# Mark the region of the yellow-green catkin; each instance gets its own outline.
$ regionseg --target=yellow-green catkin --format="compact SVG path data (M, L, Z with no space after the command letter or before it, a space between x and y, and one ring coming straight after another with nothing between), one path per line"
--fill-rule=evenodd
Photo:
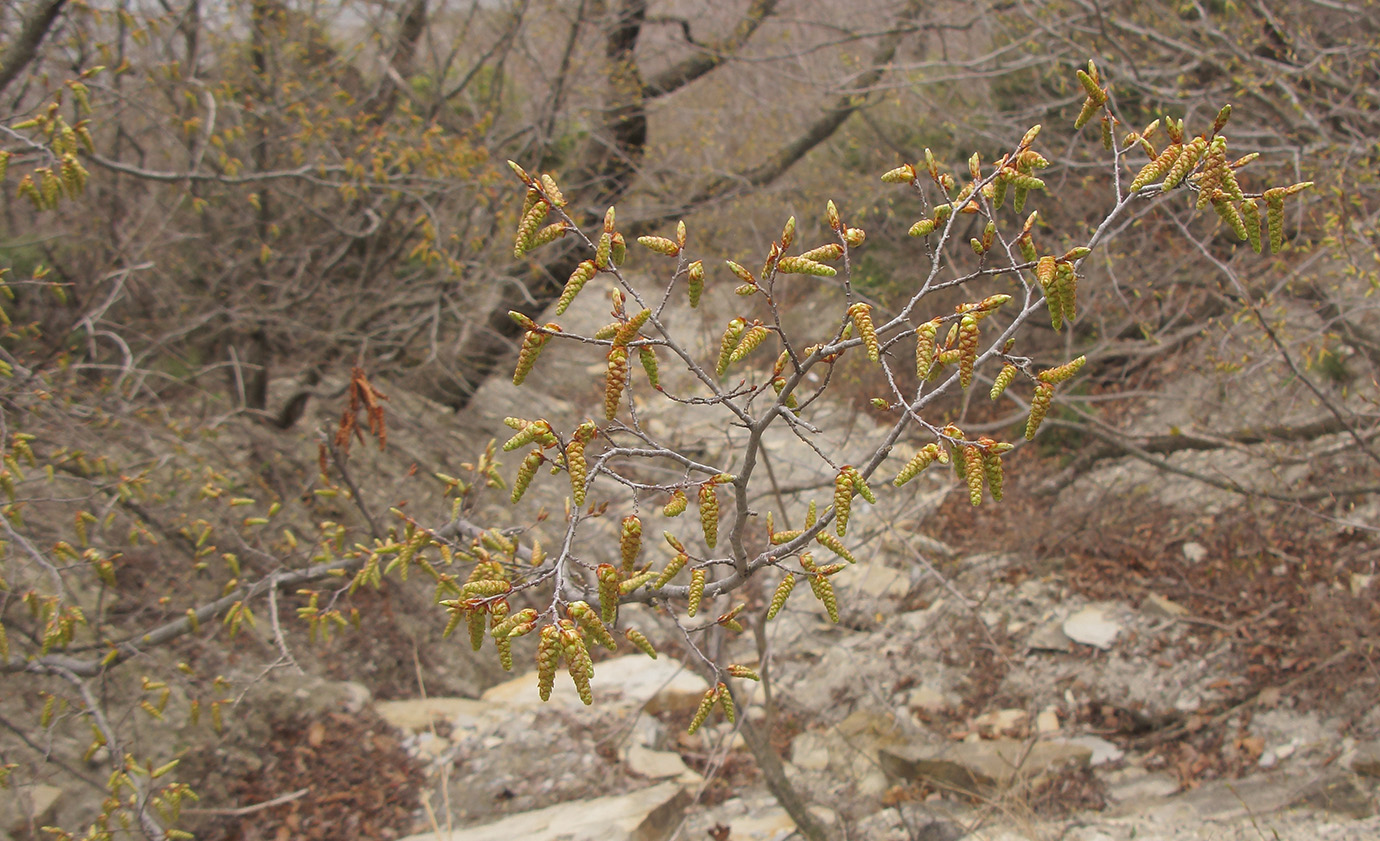
M672 493L672 497L665 505L662 512L665 517L677 517L684 513L688 506L688 498L684 489L678 488Z
M824 546L836 555L850 563L856 563L856 559L837 536L826 531L822 531L817 534L815 539L819 544Z
M760 322L755 321L751 327L744 332L736 347L732 350L729 360L729 364L740 361L762 344L765 339L770 335L770 330Z
M605 414L606 420L611 421L616 417L622 393L626 385L628 370L628 349L623 346L615 346L609 349L607 360L607 373L605 387Z
M689 561L688 555L682 552L678 552L658 576L652 585L652 589L660 589L676 577Z
M720 510L716 487L711 481L699 485L698 498L699 513L704 539L707 547L712 549L716 546L717 540Z
M937 348L937 332L941 323L939 319L935 319L922 324L916 328L917 341L916 354L916 368L917 378L922 382L929 378L932 370Z
M771 599L769 609L766 615L767 620L773 620L784 606L796 583L796 576L788 572L775 590Z
M994 501L1000 502L1003 498L1004 472L1000 455L990 450L985 450L982 459L983 474Z
M608 624L616 623L620 593L621 577L618 569L610 564L604 563L597 566L596 573L600 600L602 621Z
M691 617L695 616L700 607L706 582L706 572L702 567L691 570L691 580L688 590L687 616Z
M1284 223L1283 214L1284 192L1283 188L1272 188L1264 193L1263 197L1266 203L1268 236L1271 252L1278 253L1283 247L1283 227Z
M1061 384L1076 375L1086 362L1086 356L1081 355L1073 360L1057 367L1040 372L1036 377L1040 382L1055 385Z
M857 468L850 466L843 468L853 483L855 492L870 504L876 505L878 501L875 495L867 484L861 473Z
M960 382L961 387L965 389L971 385L980 337L977 319L973 314L966 314L960 319L958 339Z
M1077 312L1076 308L1078 275L1072 262L1062 259L1058 264L1056 271L1056 283L1058 287L1058 296L1062 311L1062 317L1064 321L1071 323L1075 320Z
M718 701L718 685L707 691L695 713L687 730L687 735L693 735L704 723Z
M688 294L689 302L692 308L698 307L704 288L704 270L702 261L691 262L687 269L688 281Z
M514 505L520 501L545 459L540 449L534 449L525 457L518 470L513 486L511 497L511 501Z
M1014 364L1006 363L996 377L989 393L989 398L994 401L1006 390L1013 381L1019 370Z
M736 724L736 711L733 699L731 693L726 685L722 683L718 683L716 687L717 701L727 721L731 724Z
M869 360L873 362L878 362L880 358L880 345L870 312L870 306L863 302L857 302L848 307L848 313L857 329L866 349Z
M720 350L715 370L716 376L722 377L732 360L732 355L739 341L746 326L746 322L741 318L734 318L729 322L721 339Z
M836 593L827 575L822 572L816 572L810 576L810 582L813 594L825 607L831 622L835 623L839 622L839 614Z
M567 606L567 616L578 623L598 643L611 651L617 651L616 642L596 613L586 602L578 601Z
M931 464L939 458L939 448L937 444L931 443L920 449L901 470L893 481L893 486L900 487L910 481Z
M838 473L836 477L834 493L835 523L837 534L841 537L845 536L851 509L851 499L854 492L853 482L847 474L846 468Z
M513 385L521 385L531 371L537 360L542 348L549 339L549 334L535 331L527 331L524 335L519 352L517 365L513 377Z
M1249 243L1252 250L1259 253L1262 247L1261 222L1258 205L1255 199L1248 199L1242 202L1241 211Z
M654 349L649 345L643 345L638 348L639 360L651 386L658 391L662 390L659 374L659 365Z
M584 454L586 443L578 439L572 439L567 445L565 451L566 466L572 489L572 497L576 506L584 506L586 492L585 488L588 474L587 461Z
M499 654L500 664L505 671L511 671L513 664L511 641L507 636L501 637L495 635L494 640ZM507 619L510 609L506 600L501 600L493 604L490 611L490 633Z
M1031 407L1025 435L1027 441L1033 439L1051 404L1055 385L1045 382L1041 382L1036 385L1035 391L1031 399Z
M539 695L542 701L548 701L554 685L555 672L558 668L561 650L560 641L560 630L554 625L547 625L541 629L537 651L538 679Z
M981 504L983 497L984 470L982 449L972 445L967 445L962 448L962 453L964 464L964 476L969 489L971 505L976 506Z
M632 574L636 560L641 551L642 539L642 526L640 518L635 515L630 515L623 518L621 522L620 539L620 556L623 574L627 576Z
M652 659L657 659L657 652L645 635L634 629L629 628L625 632L625 638L633 645Z
M593 665L583 640L574 624L563 619L560 640L568 671L583 703L590 706L593 702L591 680Z

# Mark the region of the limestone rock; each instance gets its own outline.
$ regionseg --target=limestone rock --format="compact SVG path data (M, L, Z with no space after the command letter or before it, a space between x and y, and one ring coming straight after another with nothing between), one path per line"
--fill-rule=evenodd
M1027 641L1027 645L1031 650L1065 652L1070 650L1072 641L1064 631L1061 623L1056 621L1047 623L1038 627L1031 634Z
M597 663L592 683L596 705L624 708L646 707L646 712L654 715L663 711L681 712L696 709L708 687L704 680L678 662L665 657L653 661L640 653L615 658ZM534 707L541 704L537 691L537 676L534 671L488 689L482 696L484 702L513 707ZM549 704L584 708L573 685L566 676L558 674Z
M479 700L462 698L426 698L377 702L374 708L384 720L397 729L416 733L427 730L433 723L454 721L461 718L478 718L493 709L492 705Z
M1380 778L1380 742L1369 742L1358 746L1351 762L1351 769L1356 773L1367 777Z
M1068 739L1070 743L1080 745L1091 750L1090 765L1095 767L1116 762L1123 758L1124 752L1116 745L1111 742L1096 736L1085 735Z
M1073 641L1105 650L1109 650L1123 629L1120 625L1106 617L1104 610L1098 607L1088 607L1069 617L1062 625L1063 632Z
M0 833L8 832L20 837L27 837L30 825L42 826L51 822L62 793L62 789L42 784L26 786L17 786L0 793Z
M1067 767L1087 767L1093 753L1087 747L1060 740L1043 741L1032 744L1008 738L989 741L955 743L938 748L896 748L880 750L879 761L886 773L899 778L929 781L946 790L983 794L1007 788L1016 780L1033 780Z
M515 838L532 841L664 841L673 833L692 797L676 783L663 783L625 795L609 796L564 803L507 817L481 826L457 829L453 832L427 833L407 837L402 841L510 841Z
M669 751L656 751L634 744L627 751L624 759L629 769L634 773L646 778L655 780L673 778L687 783L697 776L688 768L679 754Z

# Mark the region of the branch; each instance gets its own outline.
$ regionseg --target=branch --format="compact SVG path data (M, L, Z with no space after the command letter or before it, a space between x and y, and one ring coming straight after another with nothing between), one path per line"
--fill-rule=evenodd
M37 55L39 46L49 31L67 0L47 0L34 10L24 23L15 43L5 48L3 55L6 59L6 63L0 67L0 92L21 74Z
M731 35L724 39L697 46L701 52L661 71L643 85L641 94L645 98L654 98L666 95L704 76L730 59L742 48L764 21L774 13L778 0L755 0L739 21Z
M886 67L891 63L902 39L924 6L919 0L910 0L897 17L892 29L880 42L869 63L869 68L852 85L854 92L840 93L826 109L825 113L809 126L794 140L780 149L767 160L736 175L722 177L711 182L688 200L684 206L689 207L715 200L744 190L766 186L778 178L810 151L833 135L847 120L867 102L871 94L870 88L880 80ZM677 210L672 213L665 214L665 218L678 218L685 211Z

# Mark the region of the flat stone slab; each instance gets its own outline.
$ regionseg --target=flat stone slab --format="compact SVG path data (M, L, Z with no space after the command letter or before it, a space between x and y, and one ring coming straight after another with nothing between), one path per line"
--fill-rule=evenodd
M1076 642L1106 650L1110 649L1122 630L1121 625L1107 618L1104 609L1097 607L1088 607L1074 614L1064 621L1062 628L1063 633Z
M884 771L895 777L926 781L948 790L977 794L1008 788L1017 780L1032 780L1066 768L1087 768L1093 752L1085 746L1059 740L1038 741L1033 744L1013 739L999 739L987 741L955 743L938 748L921 747L882 749L878 759Z
M624 795L603 797L557 804L546 808L509 816L494 822L473 827L408 836L401 841L510 841L521 838L525 841L665 841L675 829L692 798L677 783L664 783Z
M639 708L645 705L648 713L655 714L664 711L681 712L697 708L708 686L704 680L679 662L665 657L654 660L640 653L597 662L592 683L596 706L611 705L624 708ZM490 688L483 695L481 700L493 704L530 707L541 705L537 688L537 675L534 671ZM549 704L583 707L571 680L564 673L558 672Z

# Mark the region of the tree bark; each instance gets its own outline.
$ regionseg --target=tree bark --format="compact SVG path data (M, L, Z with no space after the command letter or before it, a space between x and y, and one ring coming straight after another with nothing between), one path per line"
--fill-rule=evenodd
M572 193L590 197L589 207L600 210L626 196L633 186L646 143L648 98L664 95L709 73L745 44L766 17L775 12L776 0L756 0L739 22L732 35L717 44L715 55L692 58L660 73L650 82L642 82L634 52L646 14L645 0L624 0L606 34L607 75L611 92L604 115L602 136L609 141L593 145L588 161L571 177L563 178ZM457 410L465 408L481 385L500 368L506 368L516 351L522 329L506 314L513 309L535 318L559 298L565 280L583 257L572 244L552 251L544 262L530 268L526 278L510 278L484 322L461 346L458 370L439 376L422 388L428 397ZM869 99L869 90L881 77L923 6L920 0L909 0L874 52L867 71L857 78L853 90L837 96L822 116L766 160L733 176L712 180L673 215L677 218L696 208L740 191L770 184L841 127ZM636 235L660 218L624 226L625 235Z
M25 69L37 55L39 47L65 5L67 0L46 0L36 7L25 21L16 40L11 44L6 45L3 53L4 63L0 68L0 91L4 91Z

